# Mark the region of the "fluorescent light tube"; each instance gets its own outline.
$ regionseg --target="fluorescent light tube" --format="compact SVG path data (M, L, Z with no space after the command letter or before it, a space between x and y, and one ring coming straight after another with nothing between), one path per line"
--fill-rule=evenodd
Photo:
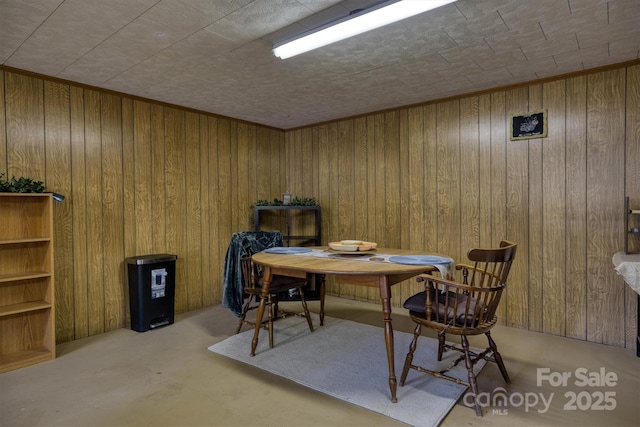
M360 14L333 23L326 27L301 36L301 37L279 45L275 46L273 50L274 55L282 59L291 57L371 30L439 7L456 0L400 0L382 7L373 8L369 11L365 10Z

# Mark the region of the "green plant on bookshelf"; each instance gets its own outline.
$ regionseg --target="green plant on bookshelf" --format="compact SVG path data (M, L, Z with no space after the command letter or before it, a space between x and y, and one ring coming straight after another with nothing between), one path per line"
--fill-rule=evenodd
M289 202L288 206L317 206L318 204L316 198L311 198L295 197ZM282 206L284 205L283 201L275 198L271 201L263 199L258 199L252 206L252 208L256 206Z
M36 181L30 178L22 177L16 179L15 176L10 179L6 178L4 173L0 173L0 192L17 193L42 193L46 190L43 181Z

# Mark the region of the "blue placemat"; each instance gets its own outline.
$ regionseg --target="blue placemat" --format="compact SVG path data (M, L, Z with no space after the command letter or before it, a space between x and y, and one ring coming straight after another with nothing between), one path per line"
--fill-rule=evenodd
M274 247L266 249L263 252L275 254L293 254L311 252L311 248L301 247Z
M448 264L454 261L450 258L430 255L411 255L407 256L390 256L389 261L393 263L412 265L435 265Z

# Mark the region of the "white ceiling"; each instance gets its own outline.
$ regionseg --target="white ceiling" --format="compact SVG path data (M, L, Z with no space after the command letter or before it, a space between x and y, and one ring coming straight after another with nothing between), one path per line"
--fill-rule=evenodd
M640 58L640 0L463 0L386 27L284 61L271 54L272 43L380 1L374 0L155 0L0 0L0 62L7 66L155 100L284 129L528 81Z

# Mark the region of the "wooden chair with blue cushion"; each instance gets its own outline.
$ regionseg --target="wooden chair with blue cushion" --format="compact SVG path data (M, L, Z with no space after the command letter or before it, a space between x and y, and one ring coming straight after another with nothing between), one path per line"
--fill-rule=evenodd
M465 385L470 388L474 398L477 416L482 417L482 411L477 400L478 390L474 366L480 359L496 363L506 383L510 384L510 379L500 354L489 332L497 321L496 313L516 252L516 244L503 240L498 249L473 249L467 255L472 264L458 264L456 270L462 270L462 283L426 274L419 276L417 280L425 283L425 290L407 299L403 306L410 311L410 317L416 324L414 335L405 362L399 385L404 386L410 369ZM445 349L458 351L462 354L447 368L441 371L433 371L413 363L414 355L423 326L437 331L439 344L437 359L441 361ZM467 336L485 334L488 340L488 347L478 354L470 349ZM446 374L450 369L459 364L464 359L467 371L468 382ZM460 335L461 346L446 343L446 334Z

